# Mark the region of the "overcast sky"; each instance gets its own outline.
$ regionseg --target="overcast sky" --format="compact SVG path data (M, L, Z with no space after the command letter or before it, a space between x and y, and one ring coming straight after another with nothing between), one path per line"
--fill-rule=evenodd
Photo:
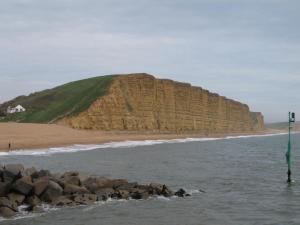
M139 72L146 72L161 78L167 78L191 83L195 85L248 104L252 111L262 111L267 122L286 120L288 110L294 110L300 114L300 0L128 0L0 0L0 103L22 94L27 94L70 81L98 75Z

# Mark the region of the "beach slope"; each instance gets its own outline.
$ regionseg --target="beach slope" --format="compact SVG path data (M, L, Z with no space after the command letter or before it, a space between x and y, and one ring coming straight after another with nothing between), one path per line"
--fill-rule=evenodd
M0 151L9 151L8 143L11 143L11 150L32 149L67 146L75 144L97 144L115 141L138 140L150 140L167 139L190 138L196 138L207 137L201 134L194 133L176 134L145 132L111 132L87 130L78 130L65 126L54 124L45 124L23 123L2 123L0 125ZM252 133L233 133L229 134L221 134L217 135L215 134L208 137L222 137L233 135L247 135ZM256 134L263 134L268 133L268 131L264 131Z

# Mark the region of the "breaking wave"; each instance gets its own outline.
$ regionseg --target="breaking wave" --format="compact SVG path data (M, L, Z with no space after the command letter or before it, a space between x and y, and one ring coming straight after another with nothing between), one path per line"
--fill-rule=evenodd
M1 221L12 220L17 220L29 218L38 217L43 215L46 213L53 211L59 210L59 208L47 204L43 204L40 206L38 206L38 212L30 212L26 211L27 205L22 205L18 207L18 212L15 217L9 218L0 217L0 223Z
M97 149L118 148L132 148L140 146L148 146L161 144L172 143L177 143L198 142L211 141L231 139L249 138L260 137L265 137L281 135L285 135L288 133L277 133L275 134L253 135L232 136L216 138L186 138L182 139L156 140L129 141L112 142L100 144L87 144L85 145L77 144L65 147L57 147L31 150L23 149L6 152L0 152L0 157L5 156L15 156L22 155L39 156L63 153L72 153L82 151L88 151Z

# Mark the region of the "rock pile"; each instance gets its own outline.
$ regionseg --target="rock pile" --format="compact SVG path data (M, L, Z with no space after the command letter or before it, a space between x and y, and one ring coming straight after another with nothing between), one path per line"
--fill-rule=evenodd
M60 174L52 174L47 170L38 170L33 167L25 169L23 165L19 164L8 164L0 168L0 216L5 217L12 217L17 213L21 205L28 211L37 211L39 206L44 203L56 206L71 206L92 204L97 201L105 201L110 198L115 199L146 199L152 196L161 196L170 197L175 195L179 197L190 196L182 188L175 192L171 191L166 185L155 183L151 183L148 185L142 185L135 182L129 182L124 179L111 179L104 177L85 176L80 174L76 171L71 171Z

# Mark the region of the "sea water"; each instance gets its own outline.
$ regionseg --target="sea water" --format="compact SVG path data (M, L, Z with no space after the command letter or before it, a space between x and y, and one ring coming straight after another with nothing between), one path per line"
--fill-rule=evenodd
M300 134L292 134L292 176L296 182L292 185L287 185L285 154L287 147L287 135L248 136L221 138L193 139L162 140L154 141L134 141L118 142L96 145L77 145L61 148L42 149L38 151L25 150L17 152L1 153L0 158L0 164L15 163L21 163L25 166L48 169L55 173L70 170L77 170L84 174L122 178L141 183L157 182L164 183L172 189L185 188L193 196L186 198L154 198L143 200L116 201L100 202L90 206L81 206L70 208L54 208L44 204L45 213L32 214L22 213L16 218L8 220L0 219L1 224L50 224L57 225L61 224L84 225L113 224L162 225L227 225L287 224L291 225L300 223Z

